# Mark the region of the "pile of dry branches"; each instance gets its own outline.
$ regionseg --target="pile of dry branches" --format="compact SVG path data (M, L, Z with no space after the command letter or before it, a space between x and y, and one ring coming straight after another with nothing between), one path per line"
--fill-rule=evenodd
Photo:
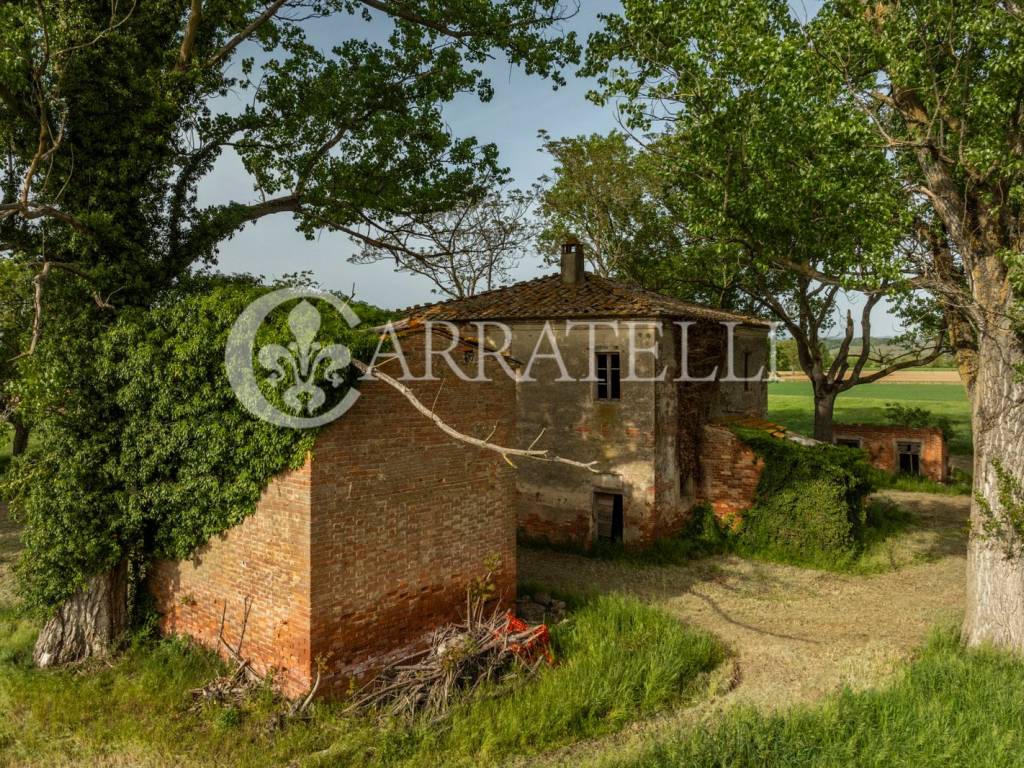
M247 698L260 683L261 679L251 667L249 661L242 657L241 650L252 605L251 600L245 598L243 620L237 645L233 646L225 637L224 632L227 604L225 600L218 636L218 640L237 665L232 674L214 678L204 686L189 691L193 702L190 711L200 711L207 702L222 704L239 704Z
M495 609L487 614L485 596L467 599L467 616L463 621L446 625L435 630L426 649L393 663L355 695L349 711L376 712L385 717L411 717L422 712L435 720L443 717L457 697L471 693L490 681L496 681L518 673L533 674L541 664L548 661L548 631L546 625L528 626L508 612Z
M243 657L241 651L252 606L251 599L245 598L243 620L237 645L230 644L224 634L224 629L227 605L225 600L218 636L218 640L237 665L231 675L218 676L203 686L190 691L192 702L189 711L196 712L202 710L207 703L223 705L240 705L267 681L254 671L249 661ZM316 678L307 694L291 702L286 709L273 715L267 730L275 730L291 719L305 717L309 707L319 688L322 672L323 660L318 657Z

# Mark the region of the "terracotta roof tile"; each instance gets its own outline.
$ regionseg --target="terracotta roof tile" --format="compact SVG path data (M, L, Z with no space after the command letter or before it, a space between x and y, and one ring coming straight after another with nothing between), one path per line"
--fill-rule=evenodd
M448 301L407 310L409 317L421 320L469 321L476 320L548 320L578 318L646 317L665 317L718 322L737 322L747 325L767 327L769 321L680 301L657 293L636 288L588 272L580 284L564 284L559 273L485 292L469 298Z

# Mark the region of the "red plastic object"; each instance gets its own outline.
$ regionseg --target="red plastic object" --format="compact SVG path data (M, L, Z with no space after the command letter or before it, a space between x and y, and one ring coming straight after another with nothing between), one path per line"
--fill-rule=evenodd
M528 662L532 662L542 655L549 663L553 663L553 656L550 650L550 633L546 624L541 624L533 627L517 617L511 611L507 611L504 631L506 635L517 634L531 632L529 638L524 641L510 643L508 647L517 656Z

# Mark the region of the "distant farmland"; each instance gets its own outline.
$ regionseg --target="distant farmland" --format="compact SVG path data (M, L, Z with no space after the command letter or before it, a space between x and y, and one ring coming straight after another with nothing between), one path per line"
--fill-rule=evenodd
M884 383L928 383L961 384L960 374L956 369L916 368L893 373L885 378ZM808 377L801 371L778 371L779 377L785 381L805 381ZM870 373L870 370L864 370L865 374Z
M969 406L963 386L958 383L899 383L887 380L879 383L858 386L839 396L836 403L835 416L837 422L872 424L887 424L885 405L890 402L897 402L907 406L924 408L936 414L950 417L953 421L956 433L949 447L952 454L972 454ZM795 432L809 435L813 433L813 399L810 384L805 381L785 381L768 384L768 417Z

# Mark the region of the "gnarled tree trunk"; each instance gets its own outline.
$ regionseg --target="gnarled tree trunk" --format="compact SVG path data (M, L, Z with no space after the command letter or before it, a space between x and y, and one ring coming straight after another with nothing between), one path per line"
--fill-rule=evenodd
M85 589L81 590L61 606L56 615L49 620L41 632L36 643L33 656L35 663L40 667L60 666L92 657L104 657L110 653L119 637L126 631L128 623L128 583L126 562L106 573L92 578Z
M1019 482L1024 484L1024 385L1019 381L1016 367L1024 363L1024 346L1003 315L990 323L980 336L976 377L973 383L972 421L975 444L975 498L972 504L971 525L967 573L967 603L963 632L964 641L970 645L989 643L1016 651L1024 651L1024 558L1018 545L1015 557L1007 557L1006 542L983 534L981 529L986 507L996 515L1006 514L1000 499L997 474L993 466L994 459ZM978 503L978 496L985 500L985 504Z

